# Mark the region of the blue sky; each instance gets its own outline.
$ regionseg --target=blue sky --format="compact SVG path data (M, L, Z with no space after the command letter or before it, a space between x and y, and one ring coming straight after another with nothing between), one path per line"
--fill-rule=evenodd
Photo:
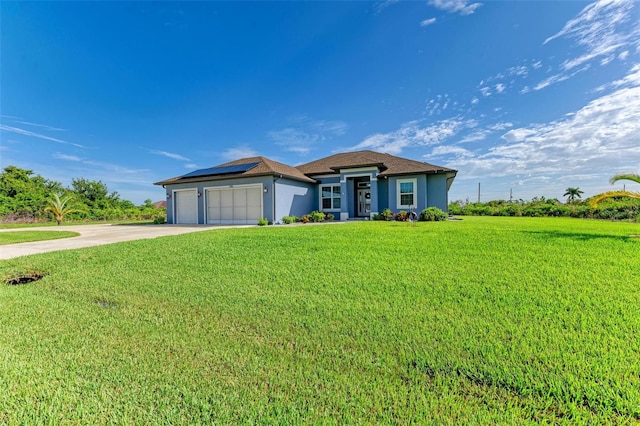
M585 197L611 189L607 179L617 172L640 172L640 1L579 2L434 0L405 2L392 0L379 2L0 2L0 166L15 165L69 185L74 176L101 181L133 202L163 199L163 191L152 182L246 156L261 155L293 165L347 150L371 149L460 170L450 192L450 200L476 200L480 182L482 200L516 198L549 197L561 199L567 186L581 187Z

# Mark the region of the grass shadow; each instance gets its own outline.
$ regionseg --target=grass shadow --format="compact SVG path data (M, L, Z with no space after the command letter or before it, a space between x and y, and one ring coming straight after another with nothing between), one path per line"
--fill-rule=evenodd
M602 234L582 233L559 231L520 231L523 233L538 236L542 238L550 240L555 239L570 239L578 241L610 240L617 241L630 242L634 240L640 240L637 235L620 235Z

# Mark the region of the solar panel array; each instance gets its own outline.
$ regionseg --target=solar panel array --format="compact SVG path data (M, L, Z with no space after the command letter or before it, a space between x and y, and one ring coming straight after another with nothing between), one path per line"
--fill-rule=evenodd
M248 163L235 165L214 167L205 169L200 169L181 176L181 178L187 178L207 176L211 176L240 173L243 173L257 166L260 162L254 162Z

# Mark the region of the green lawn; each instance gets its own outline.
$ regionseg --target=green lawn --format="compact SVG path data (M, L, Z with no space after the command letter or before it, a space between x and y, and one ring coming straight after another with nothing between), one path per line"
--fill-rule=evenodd
M628 237L640 233L638 224L569 219L469 217L461 221L421 223L412 228L403 223L365 222L323 226L288 226L217 230L0 261L0 268L6 276L23 271L40 271L46 275L41 281L19 286L0 285L0 423L144 424L251 423L383 423L408 424L636 423L640 421L640 238Z
M28 242L49 240L73 237L80 235L80 233L68 231L35 231L22 231L0 232L0 245L20 243Z

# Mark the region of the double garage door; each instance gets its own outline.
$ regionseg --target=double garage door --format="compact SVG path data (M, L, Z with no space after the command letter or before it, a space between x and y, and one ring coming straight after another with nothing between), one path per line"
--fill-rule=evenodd
M232 187L210 188L205 191L206 215L206 223L211 224L257 224L258 220L263 217L262 212L262 185L249 185L238 187ZM196 190L178 190L174 194L176 218L175 223L180 224L198 224L198 196Z
M206 221L210 224L257 224L258 220L263 217L262 212L262 200L263 194L262 185L250 185L238 187L212 188L206 190Z

